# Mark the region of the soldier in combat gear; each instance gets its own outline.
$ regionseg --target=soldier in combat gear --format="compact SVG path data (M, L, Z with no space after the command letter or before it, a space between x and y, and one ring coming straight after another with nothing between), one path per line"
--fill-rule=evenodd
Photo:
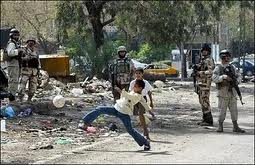
M241 82L241 78L240 74L237 70L233 65L229 64L231 55L229 51L227 50L223 50L220 52L221 64L217 65L213 72L212 80L216 83L216 87L218 91L217 93L218 101L218 107L220 111L219 117L218 122L219 120L219 125L217 131L218 132L223 132L223 123L225 119L226 115L226 111L228 107L229 108L233 125L233 132L245 133L245 130L239 128L237 121L238 117L237 102L237 93L236 89L234 89L232 84L235 83L232 78L225 73L226 68L230 68L231 71L235 76L238 84L239 83Z
M39 71L40 64L39 57L36 52L35 48L36 44L36 39L34 38L29 38L26 43L27 43L26 47L24 48L25 52L24 53L24 57L21 58L21 73L20 77L19 82L18 96L20 101L22 101L24 96L26 85L28 83L29 83L28 96L28 101L32 101L31 100L36 90L37 86Z
M21 47L19 42L19 38L20 34L18 30L14 28L15 29L11 29L9 36L10 36L10 40L9 40L6 48L7 60L6 58L7 63L9 79L8 80L8 89L11 94L15 96L18 90L18 83L19 79L20 69L19 64L20 66L19 60L23 53L23 49Z
M201 104L202 114L203 112L203 117L202 121L198 123L199 125L204 126L212 126L213 124L213 117L211 111L210 102L209 97L210 99L210 92L212 77L213 70L215 66L214 61L210 56L211 52L211 49L209 45L208 44L204 44L202 47L201 52L201 58L200 63L196 64L197 71L196 78L196 79L198 82L196 86L196 91L199 97L199 103Z
M120 89L124 89L127 91L128 91L129 85L132 79L133 79L134 67L134 66L130 58L127 57L127 51L125 46L119 46L117 51L118 57L110 66L109 68L110 72L110 80L112 84L112 92L114 97L114 101L115 101L120 98L120 94L114 89L115 87L116 86L120 88Z

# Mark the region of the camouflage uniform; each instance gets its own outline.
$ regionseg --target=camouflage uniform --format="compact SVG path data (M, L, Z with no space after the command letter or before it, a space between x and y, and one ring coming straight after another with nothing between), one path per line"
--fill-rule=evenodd
M115 85L121 89L125 89L127 91L128 91L129 85L132 79L133 75L133 64L130 58L126 57L122 58L119 58L115 60L113 64L110 65L110 79L112 83L112 92L114 97L114 101L115 101L120 98L120 95L114 88ZM120 46L118 49L118 55L120 51L126 51L125 47L124 46Z
M28 100L30 101L32 98L37 88L38 80L39 69L40 61L39 63L39 58L36 52L32 50L28 47L26 47L25 50L25 55L26 56L22 57L21 68L21 73L19 81L19 84L18 95L21 102L23 99L26 87L26 85L29 81L28 94Z
M9 74L8 81L8 88L9 92L15 96L18 90L18 83L20 71L19 62L19 50L20 46L18 42L12 39L9 40L11 41L9 41L6 49L8 57L7 63L8 71L8 76Z
M200 63L197 65L200 71L198 73L196 78L198 82L197 86L198 90L199 102L201 104L201 108L203 113L203 121L200 123L198 124L203 125L213 125L213 118L211 113L210 100L210 92L212 77L213 70L215 66L214 64L214 60L210 57L210 53L209 55L205 56L201 59L201 63Z
M226 80L228 79L223 77L228 75L224 75L224 70L228 64L220 64L218 65L217 65L213 72L213 74L212 79L214 83L216 83L218 102L218 107L220 111L219 117L218 122L219 120L219 125L218 132L223 132L223 123L225 119L226 115L227 108L229 108L231 116L231 119L233 123L234 127L234 132L245 132L239 128L237 124L238 115L237 104L237 93L235 89L234 88L230 88L231 80ZM241 82L241 75L233 65L231 65L231 66L232 73L236 73L235 74L239 83Z

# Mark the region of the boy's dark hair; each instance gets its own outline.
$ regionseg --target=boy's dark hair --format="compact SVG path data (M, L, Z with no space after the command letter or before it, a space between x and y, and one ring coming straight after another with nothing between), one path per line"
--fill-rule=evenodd
M142 73L144 73L144 69L142 67L138 67L134 70Z
M142 80L136 80L135 83L137 85L143 89L144 89L145 85L145 82Z

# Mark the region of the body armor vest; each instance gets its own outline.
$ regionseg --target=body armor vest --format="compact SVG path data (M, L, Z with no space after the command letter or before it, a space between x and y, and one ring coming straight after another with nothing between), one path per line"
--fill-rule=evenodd
M224 80L220 83L217 83L216 86L217 89L221 89L221 87L226 86L230 86L230 83L232 83L226 80ZM224 73L224 69L225 69L222 65L218 65L219 69L219 76L222 76ZM233 66L231 65L230 64L231 68L231 70L234 74L235 72L235 70Z
M30 53L27 47L25 49L26 53L25 51L25 58L22 58L22 67L38 68L39 67L39 63L38 59L36 55L31 54L31 51Z
M114 80L116 84L121 85L129 84L132 78L131 75L131 60L128 58L124 58L126 59L117 59L113 65L112 68L112 73L114 76Z

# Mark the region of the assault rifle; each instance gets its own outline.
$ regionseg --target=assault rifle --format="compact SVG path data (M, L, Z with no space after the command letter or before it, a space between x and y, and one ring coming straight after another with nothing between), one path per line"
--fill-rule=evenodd
M196 93L198 94L199 91L198 86L196 83L197 83L197 79L196 78L198 71L200 71L200 67L196 64L192 66L193 71L191 75L193 78L193 83L195 90Z
M234 72L233 74L233 68L230 63L224 70L224 74L225 74L231 78L232 80L231 84L230 82L230 88L228 89L232 90L233 87L236 91L238 95L242 105L244 104L242 100L242 96L240 90L238 86L237 76L236 76Z

